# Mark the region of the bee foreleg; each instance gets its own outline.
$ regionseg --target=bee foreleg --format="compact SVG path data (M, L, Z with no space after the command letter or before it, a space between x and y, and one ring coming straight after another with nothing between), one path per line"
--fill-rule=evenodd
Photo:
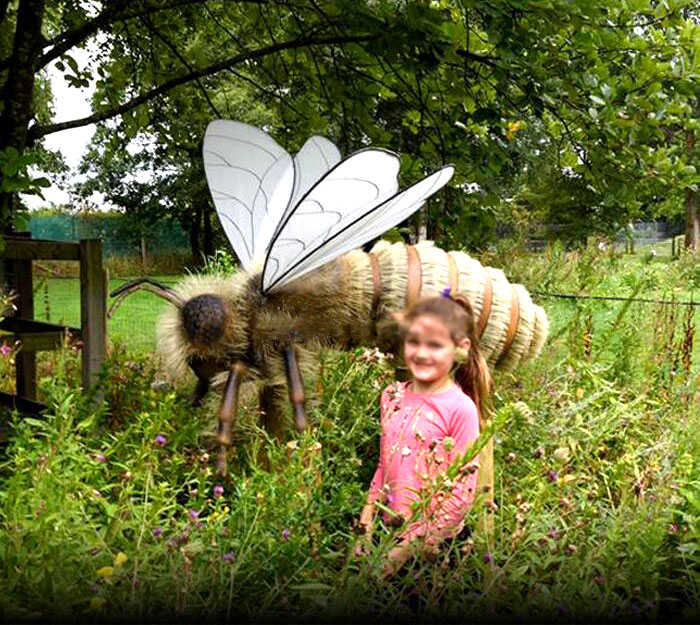
M237 414L239 390L243 375L245 371L245 367L242 363L236 362L231 366L225 386L222 403L219 412L219 422L218 441L221 446L217 461L217 473L221 476L225 476L227 469L227 454L232 442L232 433Z
M297 431L303 431L308 426L304 408L304 390L295 350L293 346L289 345L285 349L283 353L290 401L294 409L295 423Z

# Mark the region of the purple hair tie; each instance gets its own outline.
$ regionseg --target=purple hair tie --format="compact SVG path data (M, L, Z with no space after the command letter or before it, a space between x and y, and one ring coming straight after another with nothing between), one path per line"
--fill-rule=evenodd
M442 290L440 294L443 297L452 299L451 298L451 286L447 286Z

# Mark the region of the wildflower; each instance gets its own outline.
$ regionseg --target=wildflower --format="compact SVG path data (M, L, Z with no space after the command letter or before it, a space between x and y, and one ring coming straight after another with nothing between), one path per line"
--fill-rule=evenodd
M552 455L558 462L564 463L569 460L570 452L567 447L562 447L555 449Z
M292 451L297 449L298 447L298 442L295 440L291 440L293 441L289 441L286 446L289 451Z
M154 529L153 527L152 533L154 537L159 538L162 534L163 531L161 527L155 527Z
M507 454L506 459L507 462L512 462L516 460L517 456L517 454L511 452Z
M549 470L547 474L548 479L552 482L556 482L558 480L559 476L557 472L553 470Z
M123 552L119 552L116 556L114 562L114 566L116 567L120 566L125 563L128 559L128 556Z
M563 509L567 510L571 509L573 505L570 499L569 499L565 497L560 500L559 504Z
M572 555L576 554L578 550L577 546L573 544L569 544L566 548L566 552L570 555Z
M112 577L114 570L114 568L110 566L106 566L102 567L96 571L97 575L102 578L108 578Z
M12 351L12 349L7 343L3 343L0 347L0 354L4 357L6 357L10 355Z
M229 564L234 562L235 558L235 556L233 552L228 552L223 555L222 559L225 563Z
M554 528L550 528L550 529L547 534L549 538L554 539L552 540L557 540L559 536L559 531Z
M289 541L290 531L288 528L284 528L281 533L283 541Z
M101 551L101 549L97 547L93 547L95 548L90 549L89 554L90 552L90 555L94 556L100 553Z
M193 509L191 509L187 511L191 520L197 520L199 516L199 512Z
M320 442L316 442L310 446L309 450L312 452L317 452L321 451L322 447L322 445Z
M215 485L215 486L213 490L213 494L215 498L219 498L223 495L224 491L224 487L219 484Z
M542 457L545 453L545 452L544 448L540 446L533 453L533 457L537 459L538 458Z
M676 533L678 532L680 528L678 524L677 523L673 523L669 525L668 528L669 533Z
M162 434L158 434L154 439L154 442L158 445L162 447L167 445L168 441L166 437Z
M483 559L484 563L489 564L491 564L493 561L493 557L491 553L490 552L486 552L483 556Z
M599 585L603 585L605 582L605 577L602 575L598 575L594 577L594 581Z
M101 463L105 463L107 462L107 458L104 454L100 453L94 453L94 458L97 462Z

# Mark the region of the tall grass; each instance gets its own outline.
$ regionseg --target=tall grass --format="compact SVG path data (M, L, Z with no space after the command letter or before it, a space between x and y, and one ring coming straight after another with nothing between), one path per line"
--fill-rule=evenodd
M95 408L92 396L77 392L78 355L69 349L47 356L41 392L51 407L45 419L16 418L0 467L0 580L0 616L4 619L93 619L134 620L240 618L251 620L516 620L690 621L700 608L700 439L700 371L692 327L697 318L665 308L542 301L553 321L553 336L540 360L497 378L496 482L493 538L477 532L433 558L419 557L394 581L379 583L377 575L396 530L383 528L365 558L351 556L355 525L376 461L378 445L378 392L392 377L391 367L367 351L325 353L321 377L307 382L318 398L311 405L314 428L281 442L271 441L260 428L251 393L244 393L228 479L216 480L210 436L218 398L212 395L201 410L189 406L187 389L169 389L152 356L114 348L102 381L103 403ZM641 262L632 270L623 261L602 271L593 259L562 256L534 261L511 258L506 271L533 286L544 275L557 275L552 288L597 290L606 282L626 285L631 293L650 278ZM670 294L686 288L685 268L676 263L662 272Z

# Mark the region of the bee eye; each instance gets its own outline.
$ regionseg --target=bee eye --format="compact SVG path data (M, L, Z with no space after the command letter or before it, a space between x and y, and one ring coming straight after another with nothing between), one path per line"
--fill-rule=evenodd
M184 329L188 337L193 343L206 346L214 343L223 336L227 322L227 315L226 308L222 300L218 296L210 294L202 294L187 301L181 311Z

